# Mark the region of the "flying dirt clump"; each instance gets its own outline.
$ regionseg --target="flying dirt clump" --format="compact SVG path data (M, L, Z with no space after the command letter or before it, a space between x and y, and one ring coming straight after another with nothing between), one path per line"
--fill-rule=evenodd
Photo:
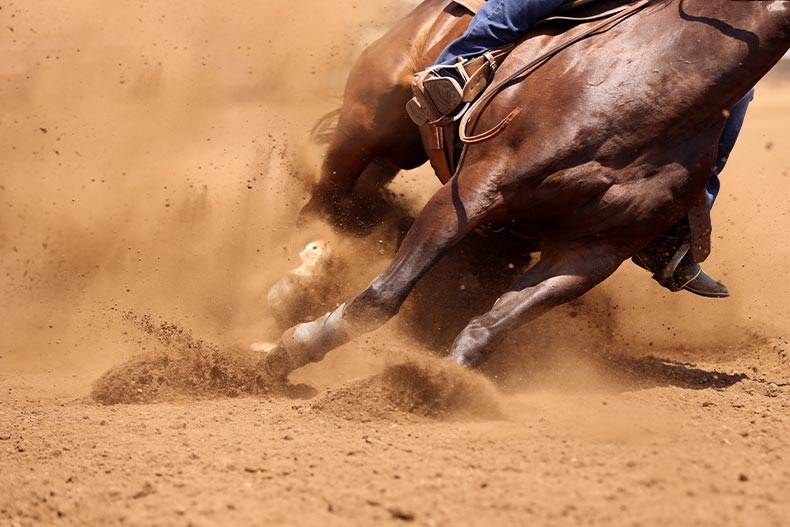
M404 361L389 365L378 375L349 383L341 387L329 390L311 406L314 410L333 414L349 420L363 422L381 419L391 420L403 414L434 419L497 419L502 417L495 388L477 374L463 370L458 366L430 358L408 357Z
M256 366L257 359L252 353L231 349L222 349L218 346L193 337L188 330L167 322L156 323L149 315L140 316L130 313L125 318L139 327L143 332L156 338L164 349L142 354L108 371L93 384L90 397L101 404L148 403L187 397L232 397L269 394L298 395L299 386L282 386L265 378Z

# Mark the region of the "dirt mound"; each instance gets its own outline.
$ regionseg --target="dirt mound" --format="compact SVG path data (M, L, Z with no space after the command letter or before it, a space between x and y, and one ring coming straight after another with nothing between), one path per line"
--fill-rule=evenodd
M158 340L163 349L139 355L107 372L94 383L90 395L93 400L103 404L146 403L189 397L236 397L243 395L277 394L281 395L300 396L306 387L275 385L267 381L256 368L257 358L251 353L236 349L223 349L216 345L194 337L189 331L174 324L163 322L157 323L148 315L140 317L129 313L126 318L137 325L142 331Z
M107 404L149 403L175 399L185 396L202 397L220 396L235 397L245 393L253 393L265 390L265 386L258 386L258 379L252 366L244 363L239 356L197 350L190 358L185 354L172 355L162 352L150 353L137 357L110 370L95 382L91 391L91 398L97 402Z
M464 370L457 366L432 359L409 358L405 361L390 365L380 374L330 389L312 405L314 410L329 413L349 420L364 422L377 419L398 420L398 416L409 415L434 419L497 419L502 417L496 391L489 383L477 374Z
M130 404L149 403L191 398L212 398L237 397L246 395L309 398L317 394L310 386L274 383L265 377L257 367L258 356L247 351L224 347L194 337L189 330L169 322L157 322L149 315L140 316L129 312L124 318L159 343L155 350L142 353L106 372L92 386L91 399L102 404ZM394 351L394 361L380 373L330 389L312 404L313 409L356 421L368 421L378 419L398 419L408 415L433 419L478 418L488 419L501 417L496 390L481 376L450 363L399 349Z

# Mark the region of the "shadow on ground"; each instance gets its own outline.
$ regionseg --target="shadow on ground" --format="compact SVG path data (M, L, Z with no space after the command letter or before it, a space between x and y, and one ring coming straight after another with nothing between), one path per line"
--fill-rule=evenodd
M691 364L653 356L633 357L615 354L596 357L596 364L629 388L636 389L670 386L698 390L727 388L749 378L745 373L736 373L730 374L714 370L706 370Z

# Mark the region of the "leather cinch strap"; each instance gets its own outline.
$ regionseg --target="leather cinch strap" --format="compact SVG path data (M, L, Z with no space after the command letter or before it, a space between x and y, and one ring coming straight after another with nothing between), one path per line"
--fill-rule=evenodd
M517 108L510 112L502 121L492 128L484 132L471 136L467 132L470 126L474 127L477 123L481 114L493 99L497 95L510 85L532 73L549 60L572 45L581 41L592 35L607 31L611 29L640 10L660 0L640 0L635 4L625 7L618 13L609 18L570 38L560 41L534 60L508 76L492 85L472 106L462 118L459 128L459 137L462 142L468 144L480 143L494 137L503 131L522 110L522 108Z

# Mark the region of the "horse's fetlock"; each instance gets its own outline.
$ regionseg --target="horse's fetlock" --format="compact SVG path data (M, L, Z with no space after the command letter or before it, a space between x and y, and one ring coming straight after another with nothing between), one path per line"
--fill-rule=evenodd
M375 319L381 319L382 323L397 314L402 303L401 295L393 293L390 288L380 286L374 282L361 293L357 296L349 307L353 307L354 312L366 311L369 317Z
M346 304L341 304L338 308L313 321L300 324L285 333L282 343L296 362L302 361L305 363L321 361L328 351L343 344L353 338L353 332L344 319Z

